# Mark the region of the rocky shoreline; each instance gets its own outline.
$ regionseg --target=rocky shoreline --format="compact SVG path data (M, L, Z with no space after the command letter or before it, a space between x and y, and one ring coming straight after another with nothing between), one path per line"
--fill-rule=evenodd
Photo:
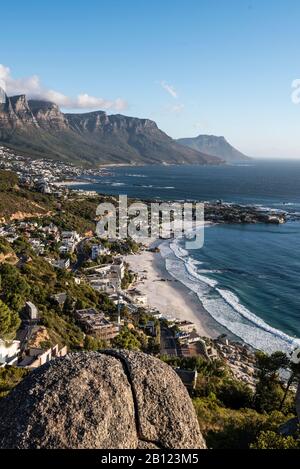
M284 224L288 219L288 215L282 211L276 211L265 209L265 211L254 206L244 206L236 204L224 203L220 201L213 204L209 202L204 204L205 210L205 220L219 223L242 224L254 224L258 223L277 224Z

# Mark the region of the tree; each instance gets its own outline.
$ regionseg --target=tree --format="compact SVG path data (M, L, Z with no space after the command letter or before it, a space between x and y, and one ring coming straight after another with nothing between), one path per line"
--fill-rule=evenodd
M240 381L233 379L228 379L223 382L216 391L216 395L219 400L227 407L234 409L247 408L251 408L253 400L253 393L250 387L244 383Z
M84 349L88 351L97 351L101 349L105 349L107 346L106 342L103 340L101 340L89 335L86 335L84 341Z
M289 392L290 387L293 383L298 381L298 383L295 400L296 411L297 413L298 419L300 422L300 348L296 348L298 349L295 349L291 356L291 358L289 364L291 372L291 375L288 381L285 391L284 396L281 403L280 410L281 410L284 404L286 398Z
M22 276L19 271L16 267L9 264L3 264L0 268L1 286L1 290L2 300L12 309L18 312L22 309L25 303L27 297L30 291L30 287L28 283Z
M67 295L67 297L64 303L63 310L64 314L70 315L74 310L74 308L75 300L69 295Z
M284 395L283 387L279 378L279 370L289 366L289 360L285 353L281 352L276 352L270 355L268 355L262 352L256 352L256 365L258 370L257 374L258 378L258 382L256 386L256 391L254 400L255 408L260 412L269 412L275 409L279 409L283 401Z
M6 304L0 299L0 339L5 340L12 340L15 336L16 332L20 325L20 318L16 312L10 310Z
M113 344L114 348L132 350L140 350L142 346L141 342L137 339L137 337L127 328L129 327L124 327L117 337L113 340Z
M29 373L28 369L10 366L8 367L0 368L0 398L3 398Z
M286 437L276 433L273 431L262 431L258 437L255 443L251 444L250 447L252 449L298 449L300 448L300 441L291 436Z

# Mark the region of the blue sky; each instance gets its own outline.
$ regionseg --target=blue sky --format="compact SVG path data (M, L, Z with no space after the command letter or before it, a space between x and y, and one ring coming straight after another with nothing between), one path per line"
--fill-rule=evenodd
M128 115L151 118L172 137L188 137L203 133L225 135L230 142L249 155L265 157L300 157L300 105L293 104L291 97L293 80L300 78L300 2L296 0L125 0L20 1L1 3L0 43L2 71L8 82L8 91L22 91L35 95L54 96L64 109L84 111L101 107L111 113L121 112Z

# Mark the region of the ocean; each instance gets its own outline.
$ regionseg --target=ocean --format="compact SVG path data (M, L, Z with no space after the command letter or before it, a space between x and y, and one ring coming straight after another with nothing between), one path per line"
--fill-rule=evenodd
M229 332L255 348L269 352L280 350L288 352L300 343L300 301L299 290L300 254L300 221L290 221L284 225L216 225L205 228L205 240L203 248L198 250L186 251L184 240L169 241L161 246L161 251L165 261L167 270L176 278L197 294L203 305L213 319ZM130 197L164 200L192 200L211 201L220 200L283 210L293 214L300 214L300 161L268 161L254 161L246 165L212 167L190 166L167 166L121 167L111 169L112 175L96 179L97 183L77 186L82 189L93 190L108 194L126 194Z

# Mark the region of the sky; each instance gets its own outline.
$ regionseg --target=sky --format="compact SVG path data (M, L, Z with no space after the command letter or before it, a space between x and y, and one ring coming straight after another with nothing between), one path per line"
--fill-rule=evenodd
M83 112L97 109L155 120L160 128L174 138L191 137L201 134L223 135L236 147L252 157L300 158L300 80L300 52L300 2L296 0L103 0L26 1L14 0L14 2L2 2L0 12L0 82L5 84L8 94L25 92L29 96L54 100L67 112Z

